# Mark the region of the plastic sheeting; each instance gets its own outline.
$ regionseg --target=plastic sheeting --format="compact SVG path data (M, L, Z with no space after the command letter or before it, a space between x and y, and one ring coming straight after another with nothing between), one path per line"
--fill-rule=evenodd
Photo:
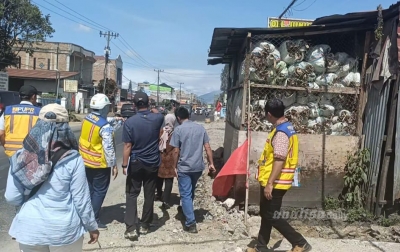
M224 197L228 196L229 192L233 186L235 181L235 175L245 175L247 172L248 145L248 139L243 144L232 153L230 157L225 164L218 174L213 183L212 190L213 190L212 195L216 197Z

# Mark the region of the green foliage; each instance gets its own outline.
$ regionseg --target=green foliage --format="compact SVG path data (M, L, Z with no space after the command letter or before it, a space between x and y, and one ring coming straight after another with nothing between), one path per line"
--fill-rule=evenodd
M383 21L382 7L380 4L377 8L377 12L378 14L377 19L377 23L376 28L374 32L375 34L375 38L376 40L380 40L383 36L384 35L383 33L384 19Z
M367 174L370 166L370 153L368 149L364 149L359 151L354 155L349 155L345 169L344 184L344 188L343 193L339 196L343 201L345 208L361 208L364 206L365 196L365 192L362 190L367 186L368 182Z
M347 222L351 223L356 222L370 222L374 220L374 215L363 208L361 207L353 207L355 208L351 208L347 209Z
M323 206L325 210L336 210L341 208L342 207L341 203L338 198L333 197L329 196L324 199Z
M48 37L50 37L54 30L51 26L49 15L43 16L39 8L35 5L31 4L29 0L4 0L0 2L0 70L1 70L9 66L15 66L17 62L17 56L20 51L25 51L32 55L33 51L33 44L37 42L43 42Z
M98 88L99 93L103 93L109 97L110 101L112 101L114 100L117 89L118 89L117 84L114 80L110 79L107 79L106 84L105 82L104 79L99 81ZM104 86L104 82L105 84Z
M347 214L347 220L349 223L359 221L364 222L371 221L374 219L373 215L364 209L365 195L364 189L368 183L368 176L367 176L370 165L370 153L368 149L358 150L355 154L349 155L347 161L345 168L344 187L342 192L338 198L330 197L326 197L324 201L324 208L327 210L331 210L344 209Z

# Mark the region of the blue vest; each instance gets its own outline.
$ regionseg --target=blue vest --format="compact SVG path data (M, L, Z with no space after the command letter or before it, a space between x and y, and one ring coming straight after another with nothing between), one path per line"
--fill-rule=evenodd
M289 122L285 122L281 124L276 127L276 132L284 132L289 138L294 135L297 134L295 130L294 129L293 125Z

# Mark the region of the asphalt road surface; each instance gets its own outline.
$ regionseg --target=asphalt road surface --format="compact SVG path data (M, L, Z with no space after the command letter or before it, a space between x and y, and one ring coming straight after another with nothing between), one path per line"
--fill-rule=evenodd
M9 161L7 156L5 155L3 147L1 145L0 150L0 244L9 240L10 238L8 232L11 222L15 215L15 207L8 205L4 198L4 195L6 184L9 167ZM122 149L123 145L122 140L122 131L120 128L116 133L116 153L118 162L121 162L122 158ZM191 116L191 120L198 121L205 121L205 115L193 115ZM80 131L79 127L72 128L78 140L80 136ZM122 171L118 174L122 176ZM119 167L122 163L118 163ZM214 118L210 117L211 121Z

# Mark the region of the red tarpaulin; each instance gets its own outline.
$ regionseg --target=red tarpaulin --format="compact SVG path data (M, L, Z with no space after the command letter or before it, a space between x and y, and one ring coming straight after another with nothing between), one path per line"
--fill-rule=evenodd
M221 170L218 174L213 183L213 196L218 197L224 197L228 196L230 190L234 184L235 179L235 175L246 175L247 169L248 139L242 145L233 152Z

